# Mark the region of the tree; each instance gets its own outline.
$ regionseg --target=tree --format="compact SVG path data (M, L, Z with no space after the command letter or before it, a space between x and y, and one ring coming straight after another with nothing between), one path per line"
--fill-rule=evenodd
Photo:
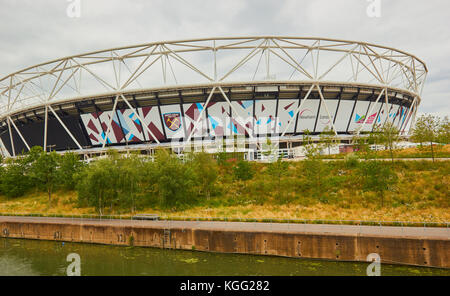
M385 192L391 189L392 186L397 182L398 178L396 174L389 165L381 161L373 160L368 160L360 164L360 168L363 178L363 186L364 190L373 191L378 193L380 197L381 201L381 206L384 207L384 200Z
M355 152L356 149L356 153L360 156L364 156L366 158L368 157L368 153L370 149L369 144L367 137L359 135L354 135L351 141Z
M212 192L215 187L215 182L218 176L218 167L217 163L209 153L203 152L193 154L193 160L192 164L199 181L200 185L201 193L209 200Z
M266 143L263 143L263 147L262 147L264 151L261 153L265 156L266 156L269 161L273 161L274 159L278 159L278 149L279 147L278 142L273 143L270 139L271 138L267 138L266 141Z
M6 166L1 170L0 181L0 191L8 197L19 197L25 194L31 187L32 183L29 176L26 174L27 170L27 167L23 158L19 158L15 159L6 159Z
M438 134L439 142L443 144L450 144L450 124L448 116L446 116L441 122Z
M282 161L282 157L278 157L277 161L269 163L268 168L268 173L273 179L277 180L277 187L278 197L280 197L281 185L281 180L282 176L286 175L288 171L289 166L289 162Z
M142 182L144 177L142 173L144 167L143 164L143 160L136 155L132 155L126 158L121 158L115 161L118 172L117 171L118 178L117 183L118 201L120 207L128 206L133 214L137 210L137 199L139 195L142 191Z
M240 180L243 181L243 185L240 189L241 193L244 191L247 186L247 181L253 179L255 172L250 162L244 160L240 160L233 168L233 175L236 180Z
M94 206L101 216L103 215L104 209L107 204L112 205L113 201L117 199L118 193L117 186L119 178L117 169L114 162L108 158L95 161L88 166L84 168L81 172L76 175L77 183L76 187L78 194L78 199L80 204L86 206Z
M58 183L58 173L59 155L54 151L48 153L41 150L40 154L37 157L31 165L30 174L33 179L37 181L38 186L44 187L48 195L48 199L49 207L51 207L51 196L54 188ZM34 155L31 156L34 157Z
M325 148L327 148L328 152L328 155L332 154L330 152L331 147L335 146L339 141L336 136L335 132L328 126L324 128L320 135L320 141Z
M305 130L303 136L303 146L305 150L305 154L308 159L316 158L320 156L320 153L323 147L322 148L322 143L314 143L312 139L311 134L309 130Z
M326 191L329 184L328 184L327 180L329 176L330 169L327 163L324 162L321 158L317 157L311 157L313 158L308 158L303 161L303 172L305 176L305 182L309 189L313 193L311 194L321 200L325 200L323 195Z
M198 179L189 161L183 163L173 154L172 154L167 151L163 150L157 152L155 163L155 176L158 194L160 198L160 203L162 207L175 209L187 204L194 204L194 199L193 189L198 183Z
M306 177L305 181L308 186L313 194L315 196L324 201L323 194L325 192L327 184L326 180L328 176L329 170L328 165L324 162L320 156L320 152L323 148L322 143L313 143L312 139L308 130L306 130L303 137L303 143L305 150L307 158L303 162L303 171Z
M440 126L441 126L439 117L430 114L428 115L423 115L419 117L413 129L411 139L417 143L429 142L430 144L431 154L434 163L434 155L433 142L437 142L439 139L440 130ZM442 131L441 134L445 134Z
M76 184L75 181L75 175L81 171L85 165L79 158L77 154L69 152L61 156L59 160L59 175L60 185L64 188L68 190L73 190Z
M237 164L233 169L233 173L236 179L241 180L245 182L252 179L255 173L252 166L248 161L240 160Z
M380 128L376 128L375 132L377 136L376 135L377 141L375 142L378 142L388 148L390 153L392 162L394 162L394 156L393 152L395 147L395 142L397 142L398 141L400 137L398 128L392 123L388 122L387 122Z

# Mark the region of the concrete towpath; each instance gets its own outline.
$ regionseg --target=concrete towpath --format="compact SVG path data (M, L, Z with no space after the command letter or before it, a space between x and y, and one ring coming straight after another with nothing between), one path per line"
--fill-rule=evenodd
M39 217L11 216L0 216L0 223L9 222L29 224L56 224L106 226L135 227L143 228L208 230L225 231L262 232L290 233L332 235L347 236L366 236L394 238L435 239L446 240L450 240L450 227L430 227L386 226L346 225L324 224L273 223L251 222L232 222L210 221L182 221L162 220L156 221L105 219L67 218Z

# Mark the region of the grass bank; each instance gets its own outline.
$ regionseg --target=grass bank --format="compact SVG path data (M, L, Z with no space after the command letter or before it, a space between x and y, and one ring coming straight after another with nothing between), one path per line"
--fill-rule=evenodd
M398 179L385 193L383 206L381 206L379 194L364 189L361 185L361 174L356 166L344 162L334 163L322 163L320 170L323 175L312 183L309 179L314 178L314 174L306 173L305 162L290 162L282 175L274 176L268 164L256 163L252 164L252 169L255 173L252 179L244 181L235 179L231 172L233 168L232 163L220 167L214 190L209 198L203 196L193 205L187 205L174 210L159 206L152 196L143 195L136 198L149 201L140 205L134 213L155 213L161 216L180 217L223 217L239 219L287 219L354 220L433 222L443 222L450 221L450 160L435 163L424 161L397 161L393 164L389 163L384 164L391 166ZM94 207L79 206L77 191L58 190L53 193L52 204L49 208L47 193L34 188L21 197L15 198L0 197L0 213L32 213L73 215L98 213ZM131 211L126 208L106 207L105 214L131 215ZM316 184L320 184L321 190L317 191Z
M394 149L393 154L394 158L432 158L432 154L429 146L424 146L422 147L411 148L401 149ZM442 146L438 145L439 146L435 146L434 157L437 158L450 158L450 145L446 145ZM390 159L391 157L389 150L384 150L382 151L372 152L370 157L381 159ZM349 153L340 153L342 154L327 155L323 155L322 158L327 159L342 159L346 158Z

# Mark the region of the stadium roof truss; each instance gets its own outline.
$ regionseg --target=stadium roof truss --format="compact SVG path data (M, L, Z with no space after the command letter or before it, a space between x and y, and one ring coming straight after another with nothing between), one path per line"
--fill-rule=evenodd
M311 92L316 89L331 118L321 90L322 85L332 84L347 87L367 87L381 90L376 101L384 100L388 104L390 91L400 91L411 96L413 100L408 116L415 117L428 71L424 62L412 55L396 49L362 42L321 38L288 37L276 36L262 36L258 37L231 37L159 42L109 49L71 56L36 65L11 74L0 79L0 120L7 127L11 136L11 129L15 130L29 150L30 147L12 118L18 114L38 108L45 108L44 147L46 147L48 114L55 117L77 145L80 150L84 149L60 119L55 106L68 102L75 102L98 96L114 96L113 113L118 102L122 101L133 111L128 94L146 90L178 88L192 88L198 86L205 86L211 89L207 97L206 106L215 92L219 92L232 109L233 107L223 87L248 83L276 85L280 83L303 83L310 86L301 104L307 100ZM185 140L189 142L192 136L192 131ZM299 112L301 105L296 109L295 114ZM106 136L102 146L106 145ZM283 137L289 126L282 133ZM108 130L112 127L109 121ZM199 124L200 116L195 125Z

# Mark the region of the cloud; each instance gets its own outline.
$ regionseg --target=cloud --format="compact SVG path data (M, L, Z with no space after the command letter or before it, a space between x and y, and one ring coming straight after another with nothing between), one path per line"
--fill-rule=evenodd
M450 64L447 59L450 48L449 14L450 2L437 0L419 1L398 0L394 1L381 0L381 18L370 18L365 14L369 2L360 0L272 0L224 0L135 0L131 1L107 0L81 0L81 18L67 18L66 10L69 3L65 0L3 0L0 12L0 77L28 66L65 56L107 48L165 40L187 39L216 36L279 35L290 36L309 36L338 38L364 41L394 47L411 53L425 61L429 69L428 82L424 90L420 112L431 112L442 115L450 113L449 99L450 93Z

